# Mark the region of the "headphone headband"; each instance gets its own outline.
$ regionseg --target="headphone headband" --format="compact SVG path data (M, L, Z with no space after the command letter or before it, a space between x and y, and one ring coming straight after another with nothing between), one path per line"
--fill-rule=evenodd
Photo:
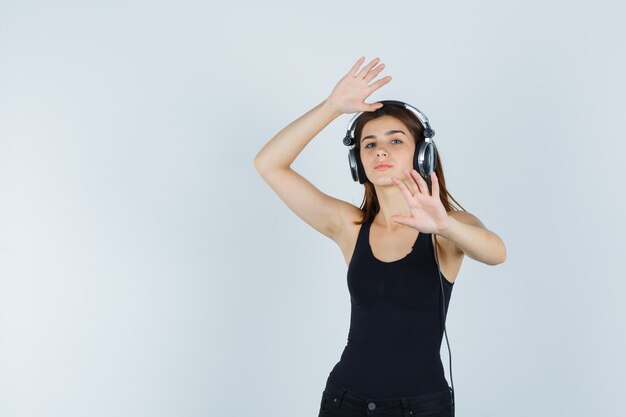
M407 109L416 115L424 127L424 138L431 138L434 136L435 132L430 125L427 117L417 108L407 103L396 100L382 100L378 102L383 103L383 107L386 105L395 105ZM353 136L354 132L353 131L357 120L364 112L358 112L353 116L348 125L347 133L343 141L344 145L349 146L354 145L355 141Z

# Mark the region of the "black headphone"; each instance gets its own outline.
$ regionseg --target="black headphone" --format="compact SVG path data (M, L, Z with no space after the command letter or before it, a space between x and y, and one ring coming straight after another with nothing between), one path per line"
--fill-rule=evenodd
M420 174L428 184L430 191L431 187L430 175L436 168L437 159L435 145L431 138L434 136L435 132L431 127L426 116L415 107L401 101L393 100L382 100L383 107L375 110L374 112L384 108L389 105L399 106L410 111L416 115L424 128L422 139L416 138L416 146L414 156L414 167ZM353 116L349 123L346 135L343 140L343 144L347 146L352 146L349 150L348 156L351 175L354 181L364 184L367 177L364 171L360 158L359 151L356 147L354 136L353 138L356 121L365 112L359 112Z
M388 106L398 106L408 110L416 115L424 128L422 139L416 138L416 144L413 162L413 166L427 183L430 193L432 193L431 174L436 168L437 164L437 156L436 147L431 138L434 136L435 132L431 127L426 116L417 108L405 102L394 100L383 100L378 102L384 105L378 109L374 110L374 113ZM349 149L348 156L350 170L353 180L363 184L367 178L360 159L359 151L356 147L356 142L354 136L354 130L356 122L364 112L357 112L349 122L346 135L343 140L343 144L347 146L353 146ZM436 243L434 246L435 255L435 259L438 269L440 280L442 299L442 315L443 327L447 342L448 342L447 333L445 327L445 300L443 286L443 280L437 259ZM452 369L450 348L448 343L448 348L450 355L450 377L452 386L450 390L450 395L452 416L454 416L454 386L452 376Z

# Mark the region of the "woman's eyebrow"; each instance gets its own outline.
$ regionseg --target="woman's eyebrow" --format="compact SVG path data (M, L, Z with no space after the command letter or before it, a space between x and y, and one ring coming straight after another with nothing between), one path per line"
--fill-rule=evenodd
M386 136L397 133L401 133L405 135L406 137L406 134L401 130L390 130L386 132L385 135ZM374 135L369 135L362 138L361 142L365 141L367 139L374 139L377 137Z

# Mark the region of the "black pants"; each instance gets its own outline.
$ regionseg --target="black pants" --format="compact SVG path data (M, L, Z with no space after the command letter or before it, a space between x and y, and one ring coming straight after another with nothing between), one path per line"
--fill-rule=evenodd
M370 399L359 395L346 389L329 376L322 395L318 417L367 417L371 416L388 417L454 417L454 394L451 388L445 391L409 397L390 399Z

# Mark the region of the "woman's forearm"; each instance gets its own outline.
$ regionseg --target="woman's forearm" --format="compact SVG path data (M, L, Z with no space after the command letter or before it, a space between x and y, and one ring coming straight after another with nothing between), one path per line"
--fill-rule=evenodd
M263 147L254 158L254 165L261 174L264 172L278 168L288 168L308 143L325 127L332 121L342 114L326 99L312 109L288 125L280 131L270 140Z

